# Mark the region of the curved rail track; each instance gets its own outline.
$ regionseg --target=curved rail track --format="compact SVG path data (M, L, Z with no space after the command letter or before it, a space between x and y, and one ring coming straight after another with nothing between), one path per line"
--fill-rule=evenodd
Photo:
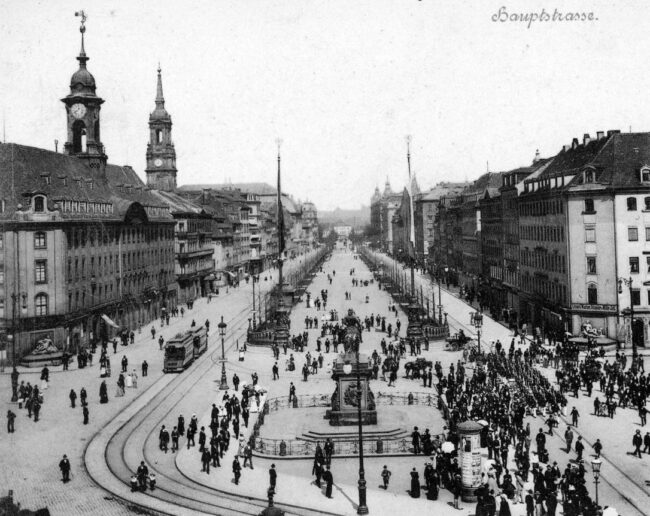
M162 458L157 446L157 430L165 421L175 417L177 407L189 397L195 398L199 403L214 393L197 392L197 385L202 382L209 382L209 375L214 373L214 365L220 360L221 352L220 346L216 345L214 349L195 360L184 372L176 375L166 374L156 382L166 383L146 404L129 417L119 413L113 422L120 425L112 435L103 437L108 439L103 456L106 466L114 478L113 486L104 486L93 472L99 469L89 463L88 451L99 432L88 445L84 455L87 471L96 483L127 503L155 513L174 514L258 515L268 504L266 499L234 494L196 482L187 477L176 465L175 454L165 454ZM136 502L130 492L130 478L142 459L157 477L156 490L137 495ZM238 338L244 337L248 324L249 306L227 321L230 331L226 352L233 349ZM336 514L287 504L275 503L289 515L322 516ZM218 339L215 323L211 336L217 345ZM164 503L149 503L151 497Z

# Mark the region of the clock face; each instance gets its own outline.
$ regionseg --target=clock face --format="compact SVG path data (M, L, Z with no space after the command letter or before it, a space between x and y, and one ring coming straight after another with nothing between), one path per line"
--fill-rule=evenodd
M163 163L161 159L156 159L154 162L155 166L157 167L161 167Z
M86 107L82 104L77 103L73 105L72 104L71 110L70 110L73 116L77 119L79 119L83 117L86 113Z

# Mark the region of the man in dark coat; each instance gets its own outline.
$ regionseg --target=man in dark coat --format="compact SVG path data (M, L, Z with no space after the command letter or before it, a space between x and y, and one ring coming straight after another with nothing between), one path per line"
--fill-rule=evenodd
M83 406L83 424L86 425L88 424L89 420L89 410L87 404Z
M71 390L69 396L69 397L71 404L71 408L75 408L75 404L77 397L77 395L73 388Z
M142 460L141 463L137 470L137 476L139 485L141 490L146 491L146 484L148 477L149 473L148 468Z
M328 464L326 468L322 475L323 479L326 483L326 497L331 498L332 498L332 494L333 476L330 470L330 466Z
M15 422L16 414L12 412L14 411L8 410L7 415L7 432L10 433L14 433L15 431L14 420Z
M323 473L322 462L317 458L315 458L312 470L312 475L316 475L315 485L320 488L321 486L321 480Z
M641 447L643 442L640 430L637 429L633 437L633 445L635 448L633 455L638 456L636 457L641 458Z
M420 452L420 436L417 425L413 431L411 435L412 439L413 449L414 454L419 454Z
M238 485L240 477L241 477L241 465L239 462L238 457L236 454L232 464L232 472L233 470L235 484Z
M276 488L277 476L277 472L275 468L275 464L272 464L270 469L269 472L269 476L270 486L275 492Z
M67 455L63 455L62 459L59 463L59 469L61 470L62 476L62 480L63 482L67 482L70 480L69 475L70 475L71 467L70 463L67 457Z

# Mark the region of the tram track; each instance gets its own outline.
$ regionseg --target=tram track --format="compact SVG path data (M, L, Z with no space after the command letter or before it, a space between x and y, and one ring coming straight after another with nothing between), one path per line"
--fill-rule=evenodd
M103 452L103 459L109 472L117 481L111 491L113 495L132 505L163 514L184 514L257 515L268 505L267 499L235 494L200 483L191 479L177 467L174 454L166 454L161 458L157 445L157 430L164 421L169 419L176 408L190 397L200 397L199 402L205 403L205 391L198 393L196 387L214 371L214 365L222 359L218 332L215 323L209 336L214 338L215 348L197 359L183 372L174 376L170 374L164 375L157 381L166 383L142 408L124 420L119 420L122 415L116 417L119 428L110 436ZM140 496L148 496L164 503L151 508L145 500L134 502L133 497L124 494L130 493L130 478L143 459L151 472L157 476L156 489ZM244 337L248 326L249 307L245 307L226 322L233 330L224 351L232 351L238 339ZM275 503L289 515L319 516L336 514L288 504ZM92 477L91 469L87 463L86 469ZM90 442L84 455L86 462ZM209 396L214 394L214 390L208 390ZM215 469L215 473L220 474L221 469Z

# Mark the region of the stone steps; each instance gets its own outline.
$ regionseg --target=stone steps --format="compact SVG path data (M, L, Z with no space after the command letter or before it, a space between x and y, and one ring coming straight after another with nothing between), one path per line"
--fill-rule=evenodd
M335 442L346 441L354 441L358 440L358 431L330 432L324 431L322 432L310 431L296 437L296 439L313 442L320 441L324 441L328 438ZM400 439L409 437L408 431L400 428L381 430L371 430L364 426L363 433L364 439L375 440L379 439L388 440Z

